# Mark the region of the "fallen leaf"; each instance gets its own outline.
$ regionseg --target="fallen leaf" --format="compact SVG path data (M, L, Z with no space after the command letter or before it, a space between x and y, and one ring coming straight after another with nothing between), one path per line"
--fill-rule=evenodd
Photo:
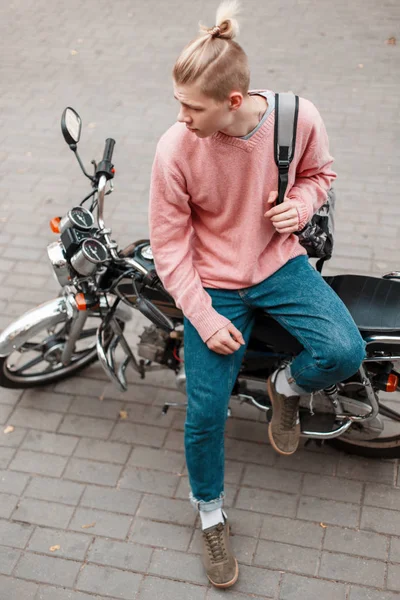
M104 400L104 395L100 395L102 396L99 396L99 400L102 401Z
M15 428L13 428L15 427L10 425L8 426L4 429L4 433L7 434L13 432Z
M96 522L92 522L94 523L83 525L80 527L83 528L85 528L83 529L94 527L96 524Z
M364 68L364 66L361 62L359 65L358 63L358 68L362 68L360 69Z
M322 521L320 524L321 527L325 529L326 527L327 529L327 525L325 525Z
M125 419L127 419L128 415L127 411L123 410L122 409L119 413L120 418L124 420Z
M79 53L75 50L70 50L70 54L72 55L76 55Z
M55 551L60 549L60 545L55 545L53 546L52 546L48 549L52 552L56 552Z
M90 129L92 129L96 128L96 124L95 122L91 122L86 126Z
M385 42L386 44L391 45L396 45L397 40L396 39L393 35L392 37L388 38Z

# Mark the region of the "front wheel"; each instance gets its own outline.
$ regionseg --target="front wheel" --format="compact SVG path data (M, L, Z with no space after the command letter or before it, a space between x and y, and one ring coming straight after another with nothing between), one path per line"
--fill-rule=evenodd
M18 389L39 387L60 381L80 371L97 360L97 354L95 337L100 321L99 315L90 314L87 319L85 325L77 342L69 364L63 365L61 361L62 352L68 337L71 324L70 320L58 324L50 329L45 329L26 342L17 350L5 357L0 357L0 387ZM122 328L125 324L119 323Z

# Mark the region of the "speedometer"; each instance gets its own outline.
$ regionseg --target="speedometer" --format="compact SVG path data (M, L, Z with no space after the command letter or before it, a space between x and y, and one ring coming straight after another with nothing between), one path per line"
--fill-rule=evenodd
M71 227L75 227L82 230L89 230L93 227L94 223L94 219L92 213L84 207L78 206L71 209L61 220L59 228L61 233L62 233L67 229Z
M84 240L79 249L71 258L71 264L75 271L81 275L89 276L94 273L100 264L107 260L108 256L107 248L99 241L93 238L89 238Z

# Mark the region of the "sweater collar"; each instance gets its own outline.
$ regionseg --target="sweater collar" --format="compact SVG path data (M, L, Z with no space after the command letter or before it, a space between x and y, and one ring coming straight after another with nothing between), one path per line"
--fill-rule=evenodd
M258 131L247 140L242 139L238 137L227 135L219 131L214 134L211 139L233 146L237 147L250 153L256 145L265 137L269 136L274 127L274 117L275 109L271 113ZM251 94L266 90L251 90Z

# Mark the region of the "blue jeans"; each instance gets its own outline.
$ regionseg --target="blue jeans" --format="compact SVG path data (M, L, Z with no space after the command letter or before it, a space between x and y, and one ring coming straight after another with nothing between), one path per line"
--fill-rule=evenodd
M185 426L185 452L191 490L190 498L193 505L201 510L212 510L223 506L224 491L224 433L229 401L250 336L254 320L254 308L263 309L300 341L304 348L291 363L290 370L294 383L310 393L348 378L357 371L365 355L365 344L348 310L340 299L309 262L307 256L301 255L289 261L275 273L255 286L236 290L206 288L212 299L212 304L216 311L228 318L242 333L246 344L230 355L222 355L208 349L196 330L186 318L184 322L185 363L187 382L188 403Z

